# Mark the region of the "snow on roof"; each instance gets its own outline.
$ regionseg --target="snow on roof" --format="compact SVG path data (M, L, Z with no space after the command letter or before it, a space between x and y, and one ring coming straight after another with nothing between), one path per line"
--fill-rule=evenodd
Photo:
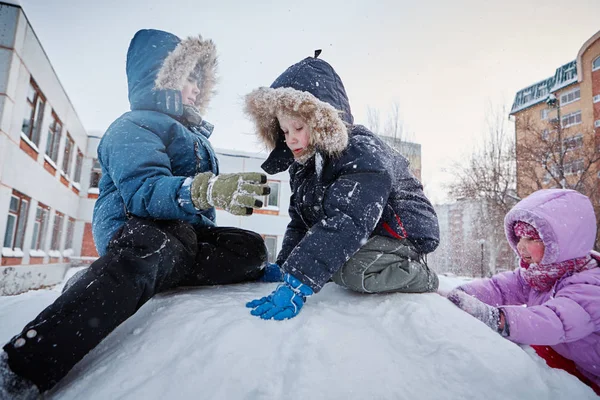
M1 0L0 3L0 5L4 4L8 5L12 5L17 6L22 8L20 1L16 0Z
M511 110L512 114L532 106L546 100L549 94L557 91L565 87L577 82L577 70L576 59L556 69L554 76L540 81L517 92Z
M114 331L79 363L50 395L55 400L86 399L246 399L250 400L287 399L291 400L372 399L584 399L596 398L592 390L564 371L551 369L527 346L519 346L503 338L438 294L403 294L369 295L357 294L330 283L319 293L309 298L301 313L295 319L284 321L265 321L250 315L244 302L267 295L277 284L249 283L236 285L182 289L156 296ZM55 290L38 290L15 296L0 297L0 340L7 341L60 293ZM448 289L465 281L440 275L441 287Z

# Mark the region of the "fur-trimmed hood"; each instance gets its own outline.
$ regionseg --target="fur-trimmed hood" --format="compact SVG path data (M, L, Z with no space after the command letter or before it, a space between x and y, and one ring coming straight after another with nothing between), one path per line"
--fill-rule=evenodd
M327 156L336 156L346 149L348 142L348 126L354 124L347 95L341 79L328 63L320 59L309 57L293 65L277 78L270 88L263 87L250 92L245 99L245 112L255 123L258 137L272 153L262 167L265 171L272 174L286 170L293 161L293 156L285 144L284 138L277 119L278 114L290 114L302 118L311 128L310 144L319 152Z
M545 252L540 264L552 264L588 255L593 248L597 230L595 213L589 198L578 192L566 189L546 189L539 190L522 200L507 213L504 223L505 232L508 242L518 256L517 245L518 239L514 233L513 227L516 221L523 221L533 226L538 232L545 246Z
M170 33L158 30L147 29L138 31L133 38L130 44L127 55L127 71L129 98L132 110L142 109L160 111L177 117L182 115L183 109L181 91L188 77L192 75L197 78L200 91L195 104L200 113L204 113L213 94L216 81L217 58L215 44L210 40L205 40L199 35L182 40Z

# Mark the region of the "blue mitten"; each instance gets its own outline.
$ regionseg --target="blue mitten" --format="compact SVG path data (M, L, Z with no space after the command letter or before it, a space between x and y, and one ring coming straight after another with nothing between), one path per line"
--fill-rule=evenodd
M309 286L303 284L296 278L289 274L285 274L283 283L276 288L269 296L246 303L246 307L252 308L251 314L259 317L263 319L270 319L281 320L293 318L298 314L308 297L315 293Z
M258 281L265 282L283 282L283 273L278 264L274 263L268 263L264 269L264 275L258 279Z

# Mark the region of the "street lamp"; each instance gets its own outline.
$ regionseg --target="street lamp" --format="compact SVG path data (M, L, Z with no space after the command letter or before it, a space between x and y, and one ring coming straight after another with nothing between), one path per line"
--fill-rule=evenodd
M484 244L486 241L485 239L484 239L477 240L481 247L481 276L482 278L485 277L484 266Z
M560 162L558 166L560 174L561 186L566 189L566 183L563 163L565 152L564 144L562 134L562 126L561 115L560 102L554 94L550 93L546 99L546 103L548 107L555 108L557 112L557 119L556 128L558 139L560 146L560 154L559 158Z

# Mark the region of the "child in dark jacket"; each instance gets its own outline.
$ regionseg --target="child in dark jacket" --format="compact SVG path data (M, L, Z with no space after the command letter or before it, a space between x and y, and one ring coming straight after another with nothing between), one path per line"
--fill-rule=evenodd
M289 169L291 190L289 213L291 218L276 262L283 272L283 283L271 295L248 303L253 315L266 319L287 319L297 315L307 298L320 290L330 280L349 289L365 293L400 292L413 293L434 292L438 285L437 276L425 265L424 256L436 248L439 241L438 221L432 206L422 191L422 186L410 171L408 161L363 126L354 125L348 98L340 78L331 66L321 59L309 57L290 67L268 88L259 88L246 97L246 111L256 124L259 137L272 151L263 166L264 171L272 174Z
M262 267L266 259L266 248L260 235L246 230L215 226L215 206L237 215L247 215L262 204L252 196L269 194L265 175L258 173L219 174L217 159L208 139L213 129L201 116L211 96L216 77L216 52L212 41L195 36L182 40L170 33L154 30L141 30L132 39L127 56L127 73L131 110L120 117L108 128L99 145L98 152L103 174L99 185L100 194L94 209L93 232L100 258L75 279L69 281L67 290L7 344L0 356L0 399L31 398L55 385L81 359L115 328L132 315L155 294L180 286L223 284L255 280L263 275Z
M596 219L591 202L587 197L573 190L549 189L535 192L517 204L505 217L505 232L509 243L520 259L520 266L517 270L498 274L489 279L477 280L459 287L448 294L448 298L459 307L479 319L511 341L521 344L529 344L553 367L564 369L576 376L589 385L600 395L600 277L600 269L592 251L596 235Z

